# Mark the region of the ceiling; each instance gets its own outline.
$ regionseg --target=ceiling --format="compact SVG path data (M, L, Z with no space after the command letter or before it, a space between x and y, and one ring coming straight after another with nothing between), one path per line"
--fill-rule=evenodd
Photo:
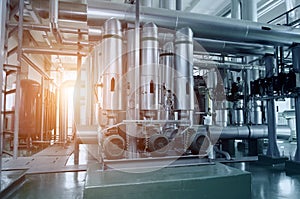
M182 7L183 11L217 16L230 17L231 4L231 0L182 0L183 4ZM300 4L300 0L257 0L258 14L258 21L262 22L266 22L285 12L288 9ZM55 47L60 50L77 50L77 45L59 45L56 38L50 33L39 31L31 31L32 36L40 46L45 47L50 45L45 43L51 43L50 48ZM68 57L62 56L52 55L50 59L51 61L56 60L60 60L58 65L62 65L63 69L76 70L77 66L76 61L76 57ZM72 34L62 33L62 37L66 40L70 42L77 42L79 37L75 34ZM29 13L33 20L34 21L30 23L39 24L47 24L50 22L33 15L33 13ZM70 24L70 21L59 21L59 25L64 26L66 22L68 26L78 27L83 24ZM59 0L75 3L80 3L85 4L89 1L85 0ZM97 0L100 1L107 1L120 3L124 3L124 0ZM159 0L153 0L153 7L159 7ZM83 36L83 40L87 41L87 36ZM45 38L48 38L49 41L45 42ZM87 52L89 47L84 47Z

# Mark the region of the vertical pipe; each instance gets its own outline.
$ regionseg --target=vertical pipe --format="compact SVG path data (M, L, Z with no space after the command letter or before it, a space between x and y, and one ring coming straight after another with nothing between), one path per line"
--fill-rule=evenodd
M180 112L179 119L180 119L189 115L184 116L183 114L187 114L194 110L194 90L193 67L193 31L189 28L182 28L176 32L175 45L175 75L174 82L175 99L176 97L175 104L175 110Z
M171 120L171 112L173 104L174 98L173 100L174 86L174 47L173 42L167 42L163 47L163 51L160 55L160 75L159 73L160 79L160 97L161 95L160 100L161 100L160 104L162 104L163 108L163 112L162 114L164 117L160 119Z
M242 19L244 20L248 20L252 21L257 22L257 0L243 0L241 1L242 5Z
M240 0L231 0L231 18L240 19L241 19L241 4Z
M273 157L279 157L280 155L276 140L277 139L276 132L276 127L275 108L274 99L272 99L273 94L270 94L271 99L268 99L267 102L267 111L268 117L267 115L268 129L268 144L267 155ZM264 58L265 62L266 76L268 78L273 76L274 74L274 66L275 68L274 61L274 56L272 55L266 55Z
M300 162L300 88L299 90L300 84L299 86L300 78L300 44L298 44L292 48L293 67L294 71L296 74L296 87L297 95L295 98L295 106L296 124L296 131L297 143L297 147L294 159L296 162Z
M181 11L183 10L183 7L182 0L176 0L176 10Z
M0 2L0 45L0 58L1 56L0 63L0 87L2 90L3 86L3 66L5 58L5 51L4 47L6 39L5 40L6 30L6 25L7 7L7 1L5 0L1 1ZM3 118L1 113L0 115L0 174L1 176L2 166L2 162L3 144ZM3 99L2 98L2 93L0 96L0 109L2 112L2 103Z
M40 136L40 141L43 141L44 129L44 119L45 109L45 105L44 98L45 94L44 90L45 86L45 79L42 75L41 80L41 119L40 117L41 121L40 134L41 138Z
M14 131L14 139L13 154L13 158L16 159L18 155L18 143L19 123L19 119L20 99L20 75L21 71L19 67L17 70L16 79L16 85L15 104L15 112ZM19 0L19 12L18 31L18 43L17 58L19 66L21 66L22 53L23 33L23 21L24 5L24 1Z
M257 22L257 0L242 0L240 1L241 9L241 16L243 20L247 20ZM245 106L248 107L253 107L253 111L250 113L244 114L248 117L244 119L248 123L257 124L261 124L262 120L262 113L260 109L261 103L262 102L255 100L251 100L253 101L246 101ZM250 94L250 81L252 81L259 78L259 71L257 70L248 70L247 73L247 83L246 89L247 87L247 93ZM249 62L249 61L253 60L253 57L247 57L247 61Z
M160 0L159 4L160 6L160 8L162 8L170 10L175 10L176 8L176 0Z
M59 28L57 27L58 21L58 0L51 0L49 1L50 5L49 4L50 12L49 19L51 27L53 29Z
M149 7L153 7L153 0L141 0L140 3L141 6Z
M156 117L154 111L158 110L158 94L159 90L158 73L158 65L159 61L158 56L158 30L157 26L153 23L148 23L143 26L142 33L141 44L142 48L141 81L141 100L140 102L141 106L141 110L144 111L144 117L151 118Z

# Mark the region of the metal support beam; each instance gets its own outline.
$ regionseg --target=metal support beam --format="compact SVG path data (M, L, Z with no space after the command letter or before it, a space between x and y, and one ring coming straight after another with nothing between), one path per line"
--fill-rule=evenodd
M18 156L18 148L19 140L18 142L19 128L19 117L20 97L20 77L21 69L19 68L17 69L16 80L16 88L15 101L15 105L14 132L14 138L13 153L13 157L15 160ZM19 8L18 35L18 42L17 59L19 66L21 66L22 58L22 54L23 34L23 21L24 15L23 17L24 11L24 1L20 0L19 3Z
M295 106L296 124L296 130L297 142L297 146L296 153L294 159L296 162L300 162L300 88L300 65L300 44L298 44L292 48L293 67L294 71L296 74L296 87L297 95L295 98Z
M268 126L268 143L267 156L276 157L280 157L280 155L278 147L276 141L277 137L276 132L276 127L275 108L274 99L271 99L267 100L267 114L268 114L267 118ZM266 73L266 77L272 77L274 73L274 55L267 55L264 57L265 63Z
M2 90L3 86L3 66L4 62L5 52L4 46L5 46L6 25L7 7L7 1L5 0L1 1L0 2L0 44L0 58L1 56L0 63L0 87ZM3 137L2 114L0 114L0 173L1 175L2 166L2 162L3 144ZM1 92L0 99L0 109L2 112L2 94Z

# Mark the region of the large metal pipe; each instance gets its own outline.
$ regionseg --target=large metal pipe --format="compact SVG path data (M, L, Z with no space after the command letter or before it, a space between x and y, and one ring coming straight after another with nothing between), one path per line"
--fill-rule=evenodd
M170 10L176 10L176 0L160 0L159 4L160 6L160 8L162 8Z
M242 19L247 20L253 21L257 22L257 0L241 0L242 8Z
M209 126L209 133L210 137L215 137L219 136L220 139L257 139L268 138L268 126L266 125L252 125L250 126L229 126L225 127L220 130L220 126ZM276 125L277 136L278 138L289 139L291 134L291 130L288 126L284 125L278 125L277 127Z
M237 19L241 19L241 1L239 0L231 0L231 18Z
M141 23L154 22L160 27L172 29L176 28L177 29L188 26L193 30L195 37L228 41L243 42L255 43L267 45L290 45L294 42L300 42L300 30L292 27L282 26L278 26L248 21L243 21L234 19L218 17L186 12L181 12L169 10L164 10L153 8L141 7ZM88 26L99 26L103 25L103 21L110 17L114 17L122 21L131 22L135 22L135 14L130 11L134 9L132 5L119 4L95 1L93 0L88 0Z
M141 75L140 79L141 83L141 100L140 102L142 111L150 111L158 109L159 85L158 67L159 63L158 50L158 30L157 26L153 23L148 23L143 26L141 38L142 55L141 66Z
M194 91L193 68L193 31L189 28L182 28L176 32L175 45L175 70L174 87L176 99L175 102L175 110L180 111L190 111L194 109Z
M194 38L194 40L200 44L202 48L206 50L208 52L221 53L225 53L243 55L263 55L266 53L272 53L274 52L274 48L270 46L263 45L237 42L224 41L218 40L205 39L199 38ZM197 52L197 45L195 45L195 49ZM200 51L203 49L199 49Z
M280 155L278 147L276 141L277 136L276 135L276 127L275 108L275 103L273 98L267 100L267 113L268 133L268 144L267 155L273 157L279 157ZM271 78L274 74L274 55L266 55L264 58L265 62L266 76L266 78ZM270 94L272 98L273 94Z
M123 73L122 59L122 34L121 25L119 21L113 18L106 21L104 27L103 44L103 64L102 68L103 74L101 74L103 79L103 109L111 111L119 111L124 110L123 89L122 77Z
M83 4L71 2L65 2L59 1L58 4L58 19L72 20L77 21L86 22L87 20L87 8L86 4ZM32 3L34 10L38 13L40 17L45 18L49 18L49 11L50 5L49 0L33 0Z
M22 51L23 53L34 54L40 54L55 55L72 56L76 56L80 55L83 56L87 56L87 53L83 52L80 52L72 50L62 50L46 48L33 48L25 47L27 48L23 48Z
M153 7L153 0L141 0L140 3L141 6L152 7Z

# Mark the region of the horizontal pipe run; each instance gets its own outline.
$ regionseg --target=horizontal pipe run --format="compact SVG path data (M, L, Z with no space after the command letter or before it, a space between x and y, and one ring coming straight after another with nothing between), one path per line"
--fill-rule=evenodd
M273 53L274 51L274 47L270 46L263 45L257 44L242 43L238 42L233 42L217 40L206 39L198 38L193 39L205 50L208 52L219 53L237 54L240 55L264 55L267 53ZM197 45L195 45L195 50L197 50Z
M58 18L61 19L76 21L86 22L87 20L87 9L86 4L83 4L71 2L65 2L59 1L58 6ZM39 15L41 17L45 19L49 19L49 6L50 8L49 0L32 0L32 5L34 9Z
M209 126L209 130L210 136L217 137L219 136L219 139L259 139L268 138L268 129L267 125L250 125L248 126L229 126L222 128L223 127L213 126ZM277 137L280 138L286 139L290 138L291 134L291 130L288 126L284 125L278 125L276 128L277 133Z
M49 26L50 25L33 24L23 24L23 28L24 30L28 30L41 31L50 32L51 30ZM78 34L80 34L78 33L87 35L88 33L88 29L79 29L68 27L59 27L59 31L62 33ZM8 27L10 28L14 28L18 26L17 24L9 24Z
M83 52L80 52L68 50L55 49L43 48L23 48L23 53L32 54L45 54L54 55L71 56L79 56L77 55L83 56L87 56L87 53Z
M214 126L197 126L199 132L209 131L209 137L213 138L222 139L259 139L268 138L268 129L267 125L253 125L251 126L229 126L222 128L224 127ZM77 137L84 143L86 143L97 140L97 132L96 128L88 128L90 129L78 130L77 133ZM277 137L281 139L289 139L291 135L291 130L288 126L284 125L278 125L276 128L277 133ZM137 122L133 121L129 121L124 124L129 124L133 123L138 124ZM156 122L155 120L151 121L154 123L160 123L160 121Z
M262 23L212 16L194 13L173 11L164 9L165 10L155 8L141 7L141 23L154 22L160 27L167 28L172 30L177 29L177 30L183 27L190 27L193 31L195 37L218 40L232 41L246 43L254 43L266 45L286 45L288 46L295 42L300 42L300 30L292 27L271 25ZM104 22L107 18L113 17L122 21L134 23L135 19L134 11L134 5L103 2L92 0L88 0L87 18L88 26L102 26Z

